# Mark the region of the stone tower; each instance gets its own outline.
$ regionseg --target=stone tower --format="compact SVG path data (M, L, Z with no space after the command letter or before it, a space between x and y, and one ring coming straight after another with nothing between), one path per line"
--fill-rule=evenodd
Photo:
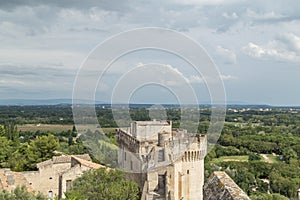
M204 158L206 154L206 137L203 135L189 133L185 130L173 129L171 121L157 121L139 121L131 123L130 127L117 130L117 139L119 147L118 158L119 167L127 172L129 178L137 182L142 190L142 199L165 199L178 200L182 199L193 200L203 199L204 171Z

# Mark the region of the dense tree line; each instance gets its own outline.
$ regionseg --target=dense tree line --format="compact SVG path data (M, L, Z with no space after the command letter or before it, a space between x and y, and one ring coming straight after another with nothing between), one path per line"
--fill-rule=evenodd
M290 159L294 158L295 159L300 158L300 137L296 135L292 135L291 133L283 133L278 131L276 127L273 127L268 133L265 128L263 133L261 133L263 129L258 126L251 126L238 127L231 125L225 125L221 136L218 143L223 146L233 146L242 151L246 149L250 152L261 153L267 154L274 153L281 155L283 155L283 158L288 164Z

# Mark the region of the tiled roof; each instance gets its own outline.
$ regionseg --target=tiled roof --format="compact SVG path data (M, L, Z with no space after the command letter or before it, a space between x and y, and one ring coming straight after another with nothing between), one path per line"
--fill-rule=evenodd
M204 200L250 200L250 199L244 191L223 171L215 171L206 184L205 183L204 190Z
M74 156L71 157L74 159L82 165L83 165L92 169L98 169L105 166L98 164L91 161L85 160L79 157L74 155Z
M74 156L75 156L83 160L90 161L91 161L91 159L89 155L87 154L80 154L82 155L67 155L55 156L51 159L41 162L37 164L37 168L39 168L47 166L52 164L67 163L71 163L71 158Z

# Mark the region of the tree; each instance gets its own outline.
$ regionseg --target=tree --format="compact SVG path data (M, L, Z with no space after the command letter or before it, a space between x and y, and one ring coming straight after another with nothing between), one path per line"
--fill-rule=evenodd
M256 192L256 193L253 194L249 197L253 200L289 200L288 198L276 193L274 194L269 194Z
M3 125L0 125L0 136L5 136L5 129Z
M2 163L7 161L7 158L11 155L12 151L12 142L5 137L1 136L0 139L0 163L2 166Z
M250 153L249 156L248 160L251 161L257 161L261 160L261 156L258 154L254 153Z
M50 159L54 156L56 155L55 152L59 147L59 143L56 137L50 134L47 136L41 136L34 140L29 143L24 143L20 145L16 151L12 153L9 159L9 166L14 170L18 171L35 170L36 168L36 164L43 161Z
M5 136L10 140L11 140L16 143L19 143L19 133L17 129L17 127L13 122L9 122L7 123L6 123L4 127L5 131Z
M47 200L47 198L40 193L39 192L36 196L32 193L28 192L25 186L19 187L20 186L16 187L12 193L10 193L5 190L3 190L0 194L0 200Z
M56 137L50 134L47 136L41 136L31 142L28 148L27 155L28 161L32 164L31 167L31 168L35 168L35 164L52 158L55 154L55 152L53 152L59 148L59 143Z
M73 183L72 189L66 193L67 199L72 200L88 199L103 200L108 200L112 199L117 200L136 200L140 199L139 190L138 186L135 182L126 180L124 173L118 170L108 170L105 168L101 168L94 171L85 171L82 176L75 180Z
M291 148L285 148L282 153L283 155L284 160L288 163L290 163L290 160L293 159L297 159L297 153Z
M24 143L20 145L16 151L12 153L8 160L9 166L12 170L17 171L21 171L30 170L32 165L31 164L28 159L28 153L29 145L28 143Z
M76 125L73 125L72 132L72 137L76 137L77 135L77 130L75 126Z

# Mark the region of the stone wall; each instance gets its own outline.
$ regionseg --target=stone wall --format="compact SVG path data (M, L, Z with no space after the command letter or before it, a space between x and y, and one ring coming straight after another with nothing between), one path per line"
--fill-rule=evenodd
M72 181L81 176L84 171L92 169L97 169L104 166L92 162L90 157L86 154L84 155L67 155L54 157L51 159L37 164L39 171L15 172L9 170L11 169L0 169L0 189L3 190L4 189L10 192L15 188L19 186L25 185L29 191L40 192L51 199L56 196L59 198L64 198L64 192L66 192L68 186L71 186Z
M131 124L131 134L136 138L140 140L157 140L158 135L157 134L157 133L162 132L166 132L171 133L172 131L172 122L170 121L137 121L132 123Z
M217 171L212 174L212 175L207 182L204 187L204 200L250 200L250 199L238 185L224 172L222 171Z
M24 185L27 189L28 191L32 192L34 191L30 184L28 183L26 179L23 175L22 173L18 172L11 171L10 169L6 168L4 169L0 169L0 191L5 190L9 192L13 191L17 186L22 186ZM32 173L34 173L33 171Z

